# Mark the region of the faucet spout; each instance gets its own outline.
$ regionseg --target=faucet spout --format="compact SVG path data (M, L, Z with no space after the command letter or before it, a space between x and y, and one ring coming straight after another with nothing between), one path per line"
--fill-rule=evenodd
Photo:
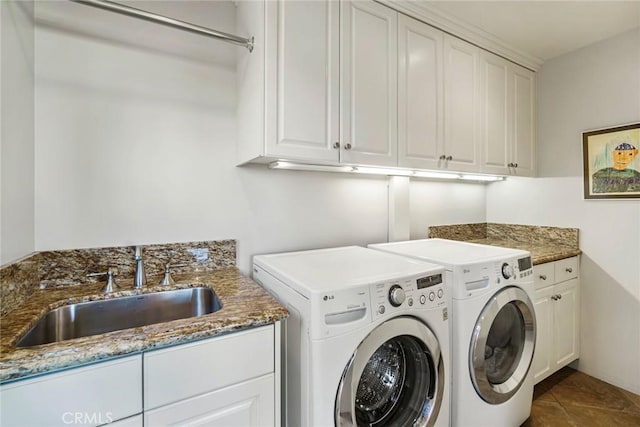
M134 257L135 263L134 288L139 289L146 285L146 277L142 255L142 246L135 246L135 252Z

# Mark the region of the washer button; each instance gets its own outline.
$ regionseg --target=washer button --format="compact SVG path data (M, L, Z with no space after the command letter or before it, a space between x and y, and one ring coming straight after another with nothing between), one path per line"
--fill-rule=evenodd
M426 297L425 295L421 295L420 298L420 302L421 304L425 304L426 302Z
M444 293L442 289L438 289L437 294L437 295L439 299L443 297L443 293Z
M381 305L380 305L378 309L378 313L380 314L384 314L385 312L385 306Z
M408 300L408 304L409 306L413 306L413 298L409 298Z
M430 292L429 295L429 299L430 301L434 301L435 297L435 293L434 292Z

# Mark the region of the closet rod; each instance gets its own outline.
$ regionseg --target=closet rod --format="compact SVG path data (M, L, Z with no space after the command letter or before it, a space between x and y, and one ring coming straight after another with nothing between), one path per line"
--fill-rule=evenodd
M254 41L253 36L249 39L226 33L175 19L152 13L142 10L110 1L106 0L70 0L70 1L90 6L133 17L198 34L246 47L251 52L254 46Z

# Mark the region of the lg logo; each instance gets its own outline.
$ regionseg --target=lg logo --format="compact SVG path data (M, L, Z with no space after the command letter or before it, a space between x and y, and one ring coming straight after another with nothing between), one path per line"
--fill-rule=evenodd
M325 295L324 297L323 295L323 300L326 301L332 300L334 299L334 295Z

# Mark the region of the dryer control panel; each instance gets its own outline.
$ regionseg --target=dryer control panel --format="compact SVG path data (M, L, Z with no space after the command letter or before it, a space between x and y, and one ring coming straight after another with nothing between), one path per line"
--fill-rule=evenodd
M409 278L374 284L370 287L371 303L374 319L390 314L413 309L431 309L435 308L446 307L447 303L447 289L445 285L445 279L444 272L439 273Z

